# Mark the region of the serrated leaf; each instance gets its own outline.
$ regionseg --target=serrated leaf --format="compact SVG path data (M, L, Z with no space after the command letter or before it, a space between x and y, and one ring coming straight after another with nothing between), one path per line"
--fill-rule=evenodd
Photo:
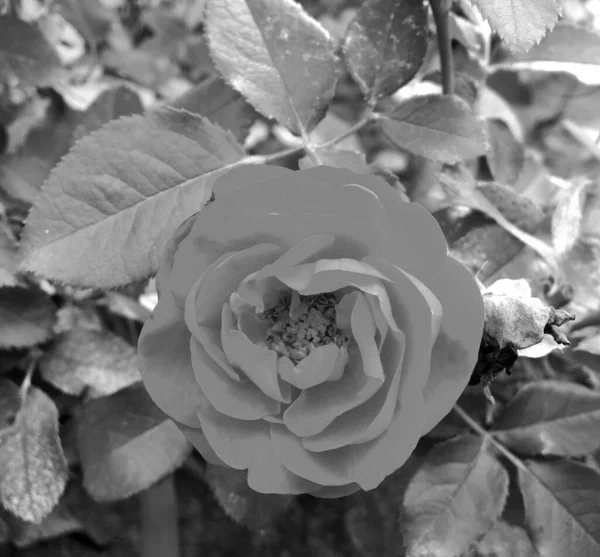
M475 117L465 102L448 96L436 95L424 95L411 98L400 105L392 112L383 117L381 123L383 132L398 146L417 155L423 156L432 160L452 164L485 154L487 142L482 124Z
M67 394L80 395L87 387L90 397L95 398L110 395L141 380L136 363L136 352L133 347L119 337L109 332L81 329L74 329L63 334L46 354L40 362L41 373L45 380Z
M486 439L472 435L462 435L449 441L439 444L428 454L424 465L416 474L409 485L404 500L405 517L401 524L408 555L416 557L434 555L438 557L457 557L466 551L471 543L490 529L502 512L508 492L508 473L492 454Z
M497 32L512 52L525 52L542 39L546 33L554 27L561 12L561 5L555 0L473 0L474 4L479 8L482 14L488 21L492 29Z
M168 419L153 402L141 384L135 384L112 395L90 401L84 405L78 418L77 435L79 452L83 474L83 484L88 493L97 501L111 501L123 499L142 491L180 466L191 451L191 446L172 420Z
M297 134L304 134L311 131L324 116L333 96L338 74L338 61L335 51L336 45L329 33L294 0L213 0L207 4L205 23L210 50L216 67L229 83L245 97L260 112L270 118L274 118Z
M32 346L48 339L52 332L52 327L55 321L55 305L48 295L36 288L11 287L13 288L0 288L0 347L21 347Z
M553 244L558 253L565 253L570 250L577 241L580 234L587 189L589 182L587 179L579 179L574 182L569 189L565 190L559 198L558 202L552 217L552 234Z
M600 476L591 468L574 462L561 460L552 462L527 461L528 471L518 469L519 484L524 502L526 523L536 548L543 557L563 557L570 555L581 557L595 557L600 554Z
M5 508L24 520L38 524L50 513L57 503L64 490L68 475L68 466L62 450L58 433L58 412L54 402L39 388L30 387L25 402L13 427L0 435L0 498Z
M290 495L264 494L255 491L248 487L246 471L227 468L206 463L205 478L219 503L227 515L237 522L255 530L263 529L271 523L294 502L295 497Z
M525 386L497 417L493 425L494 437L512 450L529 455L553 455L574 456L586 454L600 447L600 394L578 385L563 382L547 381L540 381Z
M52 47L46 40L43 34L34 26L14 17L5 15L0 17L0 75L4 76L15 75L23 85L35 86L51 83L54 74L61 66L58 56Z
M125 117L112 122L82 139L52 172L27 219L21 247L24 257L21 267L50 279L62 281L75 286L109 288L123 285L145 278L155 272L166 243L181 222L202 208L211 196L212 183L223 171L242 163L243 148L232 135L206 119L183 110L166 108L141 116Z
M344 38L343 47L346 63L352 76L360 87L364 95L374 100L390 95L407 83L414 77L424 61L427 48L428 31L427 20L427 10L422 0L367 0L362 5L348 27Z
M526 53L518 55L514 60L521 62L552 62L557 64L578 64L600 66L600 34L585 28L566 22L560 22L539 43ZM557 67L555 64L554 71Z
M518 526L512 525L507 522L500 520L494 526L472 549L467 557L540 557L524 529Z
M124 86L120 86L102 92L81 116L78 123L73 132L73 140L77 141L86 135L98 129L110 121L123 116L129 116L142 113L144 108L137 93Z
M169 105L175 108L183 109L207 117L210 121L231 132L239 142L244 140L250 127L258 115L251 105L234 89L221 78L214 76L206 79L173 101Z
M17 245L13 234L9 226L4 222L0 221L0 287L11 286L15 286L17 282L15 275L16 269L18 265L17 250Z

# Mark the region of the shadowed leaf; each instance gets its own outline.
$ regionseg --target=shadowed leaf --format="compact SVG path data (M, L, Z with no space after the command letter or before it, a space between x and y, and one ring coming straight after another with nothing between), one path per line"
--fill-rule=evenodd
M494 422L493 426L494 436L512 450L529 455L581 455L591 452L600 447L600 394L578 385L563 382L545 381L526 385L503 410Z

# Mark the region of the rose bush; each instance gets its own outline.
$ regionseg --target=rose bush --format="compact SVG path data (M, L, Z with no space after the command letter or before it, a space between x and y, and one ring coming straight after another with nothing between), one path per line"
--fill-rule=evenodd
M484 309L479 288L467 269L447 254L447 243L435 219L423 207L403 201L395 190L381 179L327 166L294 171L272 166L245 166L227 172L214 182L215 200L184 222L170 241L162 257L156 277L158 304L142 331L138 347L138 365L145 385L154 402L173 420L208 462L247 471L248 486L261 493L308 493L322 497L336 497L374 488L407 460L421 436L429 431L448 413L467 384L475 364L483 328Z

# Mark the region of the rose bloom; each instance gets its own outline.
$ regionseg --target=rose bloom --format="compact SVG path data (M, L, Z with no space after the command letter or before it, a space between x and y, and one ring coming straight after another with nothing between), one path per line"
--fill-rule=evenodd
M156 404L173 420L207 462L247 472L248 485L257 492L337 497L374 488L407 461L421 436L427 433L449 412L467 384L476 362L483 326L484 309L479 288L467 269L447 254L447 243L435 219L421 206L403 201L396 191L380 178L324 166L297 171L267 165L239 167L222 175L214 183L215 200L184 222L168 243L156 274L158 305L144 326L138 344L138 364L145 387Z

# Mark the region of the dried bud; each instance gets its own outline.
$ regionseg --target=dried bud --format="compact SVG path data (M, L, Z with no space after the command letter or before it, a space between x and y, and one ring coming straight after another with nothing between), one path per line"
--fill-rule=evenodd
M510 369L518 357L518 351L529 348L542 342L544 335L550 335L557 344L570 345L567 336L557 329L567 321L575 319L574 316L563 310L558 310L531 296L531 288L525 280L500 279L482 293L485 310L484 334L481 343L478 363L474 371L469 384L477 384L483 379L486 384L499 373L505 369L510 374Z

